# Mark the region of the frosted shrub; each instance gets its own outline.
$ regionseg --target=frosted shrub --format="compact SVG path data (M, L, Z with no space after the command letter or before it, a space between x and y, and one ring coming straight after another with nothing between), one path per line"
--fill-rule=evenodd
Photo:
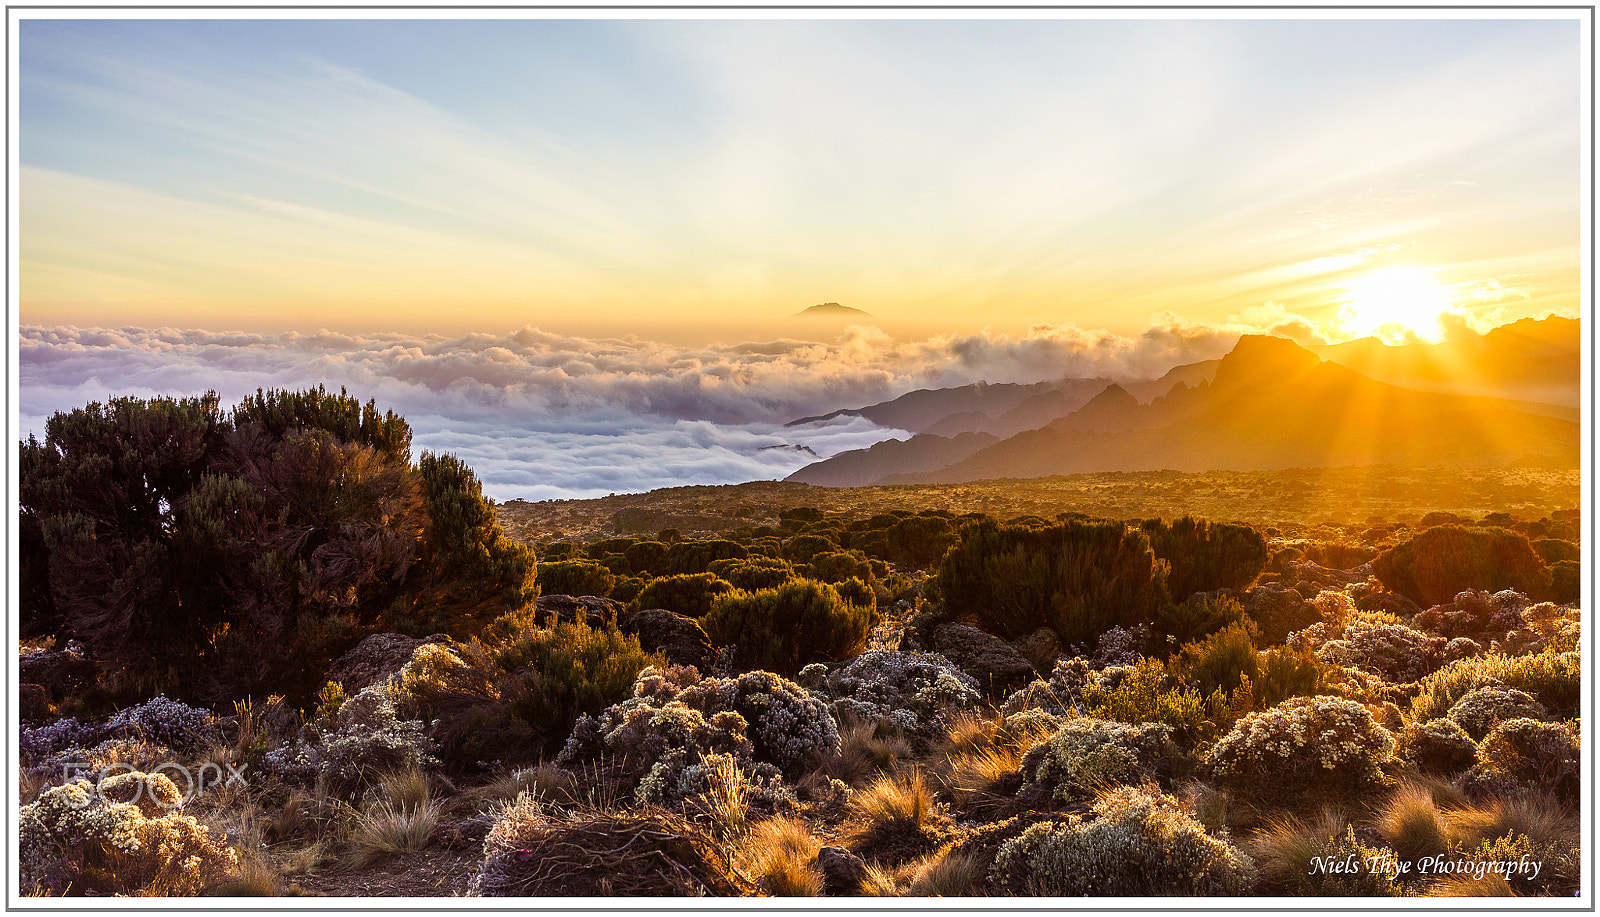
M422 721L398 719L390 693L384 685L372 685L342 703L334 719L334 728L312 744L296 740L264 755L264 768L289 780L299 782L320 781L331 794L350 799L385 772L436 767Z
M46 725L36 727L22 726L19 732L18 749L20 761L25 764L31 764L60 752L92 742L100 731L98 727L79 723L76 718L68 717Z
M951 713L972 707L983 698L977 682L941 654L876 650L871 650L860 655L826 678L826 688L835 699L835 710L845 710L865 721L891 720L912 733L930 735L940 731ZM912 715L895 717L896 712Z
M1113 789L1094 801L1094 819L1086 822L1077 817L1034 824L999 848L991 873L991 884L1014 894L1061 896L1232 895L1244 894L1253 881L1253 863L1230 844L1211 836L1176 799L1158 792L1130 786Z
M792 774L813 754L838 750L840 741L837 726L824 702L795 683L770 672L753 670L732 678L704 679L680 692L679 699L710 714L726 710L738 712L746 719L757 759L767 761Z
M191 752L201 749L220 738L209 711L189 706L168 698L159 696L140 704L120 711L104 725L104 735L125 738L142 739L162 744L181 752Z
M1545 708L1527 692L1498 685L1489 685L1474 690L1461 697L1450 709L1446 717L1456 723L1476 741L1482 740L1498 722L1518 717L1542 720L1546 715Z
M181 814L181 794L166 776L127 772L102 780L97 788L84 779L49 789L19 812L18 850L21 887L55 893L177 896L199 894L238 868L237 854L192 818Z
M1346 626L1342 638L1324 643L1317 651L1318 658L1333 665L1358 667L1397 683L1411 683L1439 668L1447 641L1401 624L1356 619Z
M1370 711L1356 702L1328 696L1294 698L1267 710L1245 716L1212 748L1208 761L1214 777L1229 790L1264 801L1289 800L1308 794L1357 793L1380 786L1387 780L1383 769L1394 761L1395 737L1375 722Z
M1076 656L1068 658L1057 658L1049 680L1036 680L1009 696L1001 706L1002 713L1009 715L1026 709L1036 709L1057 715L1068 715L1082 712L1082 698L1086 687L1097 675L1095 668L1083 657Z
M1172 741L1170 727L1154 723L1135 725L1084 718L1070 721L1047 740L1036 745L1024 755L1020 768L1023 783L1018 795L1047 806L1050 802L1062 803L1087 796L1106 786L1139 782L1155 777L1161 763L1179 758L1181 751Z

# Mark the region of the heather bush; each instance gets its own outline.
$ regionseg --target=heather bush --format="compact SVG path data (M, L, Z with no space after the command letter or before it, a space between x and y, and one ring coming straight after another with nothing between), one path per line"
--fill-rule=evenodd
M1255 878L1252 861L1226 842L1210 836L1179 801L1159 792L1125 785L1103 794L1093 804L1094 819L1085 822L1077 816L1036 823L999 847L989 879L994 886L1014 894L1063 896L1238 895L1247 891Z
M1259 674L1251 681L1253 697L1261 708L1271 707L1295 697L1321 694L1331 678L1328 668L1313 655L1287 646L1276 646L1261 654Z
M621 550L630 574L638 576L646 576L663 572L666 568L666 560L669 546L662 541L635 541Z
M1477 753L1477 742L1459 725L1451 719L1442 718L1426 722L1414 722L1406 725L1397 739L1397 756L1425 773L1447 776L1458 774L1473 766Z
M1129 724L1090 718L1080 718L1068 721L1048 739L1033 746L1023 755L1020 766L1021 784L1018 797L1043 807L1089 797L1112 785L1142 783L1154 779L1182 758L1182 752L1171 739L1172 728L1158 723Z
M832 584L842 582L852 578L868 581L872 578L872 571L865 555L858 552L839 551L813 554L805 571L806 575L819 581Z
M1261 676L1261 655L1256 649L1254 624L1246 622L1231 624L1201 640L1185 644L1168 664L1180 678L1196 686L1203 697L1219 689L1230 693L1238 688L1242 678L1255 682Z
M712 562L723 559L747 557L749 552L743 545L727 540L701 540L697 541L679 541L669 545L664 561L664 574L675 575L706 573Z
M763 669L792 676L808 663L840 661L862 652L875 620L874 609L845 601L834 587L808 579L795 579L774 589L730 592L716 597L701 623L713 644L732 648L736 666L746 669Z
M1533 597L1542 597L1550 590L1551 573L1525 535L1499 528L1445 525L1433 527L1378 555L1373 561L1373 571L1385 587L1426 607L1450 602L1460 590L1472 588L1496 591L1511 588Z
M1513 590L1505 590L1495 593L1483 590L1469 589L1456 594L1449 602L1429 607L1419 612L1413 619L1413 625L1445 638L1468 637L1485 645L1505 639L1508 634L1525 626L1524 611L1530 606L1527 596Z
M1356 796L1386 783L1385 769L1394 763L1395 740L1360 703L1328 696L1294 698L1267 710L1242 717L1211 749L1207 763L1220 786L1245 797L1264 802L1289 802L1308 796Z
M651 580L630 603L634 607L642 609L663 608L690 617L703 618L710 609L712 601L718 596L734 591L735 586L711 572L662 577Z
M1497 686L1484 686L1476 689L1462 696L1448 711L1446 718L1456 723L1475 741L1481 741L1496 724L1504 720L1520 717L1542 720L1546 715L1545 708L1526 692Z
M17 849L22 889L36 888L48 894L97 895L190 896L201 894L227 877L238 865L237 854L204 826L182 813L182 795L165 775L126 771L93 784L82 780L49 789L19 811Z
M1412 704L1412 717L1421 722L1443 717L1463 696L1480 687L1494 685L1526 692L1542 704L1553 718L1572 718L1578 716L1581 693L1581 664L1577 653L1548 650L1540 653L1513 657L1492 653L1459 660L1444 667L1422 680L1419 693Z
M1048 680L1038 679L1007 697L1000 707L1001 713L1007 716L1027 710L1036 710L1058 716L1084 713L1083 694L1090 681L1099 677L1098 671L1083 656L1058 657Z
M615 585L618 578L602 564L580 561L558 561L540 564L537 571L537 584L541 593L545 595L608 596Z
M1467 776L1469 787L1484 794L1505 794L1521 790L1537 790L1553 793L1562 798L1577 800L1581 775L1580 748L1577 737L1563 724L1541 722L1530 718L1515 718L1499 722L1479 744L1477 763Z
M1267 544L1262 535L1248 526L1207 521L1186 516L1167 524L1158 519L1142 522L1141 527L1155 555L1170 566L1167 583L1170 594L1176 601L1183 601L1196 592L1247 588L1263 570L1269 558Z
M838 551L840 547L836 539L829 534L811 532L794 536L783 543L783 556L792 563L802 564L810 562L814 556Z
M1154 630L1165 637L1169 645L1183 645L1200 640L1230 625L1243 624L1247 619L1246 612L1236 598L1224 591L1210 593L1200 592L1191 594L1186 601L1161 606L1154 621Z
M1561 562L1581 562L1581 550L1579 545L1563 540L1546 538L1533 541L1532 546L1544 562L1551 565Z
M1583 573L1581 562L1573 560L1560 560L1551 564L1551 585L1549 597L1554 602L1560 604L1578 604L1582 598Z
M1054 526L1003 525L984 519L963 526L961 541L947 553L931 582L941 599L946 616L968 621L1010 640L1047 626L1056 632L1063 644L1087 644L1113 625L1132 627L1150 622L1168 601L1163 564L1159 564L1144 535L1117 522L1088 522L1070 519Z
M777 587L795 576L795 571L789 563L780 559L755 555L746 558L714 561L708 571L736 588L748 591ZM708 595L705 606L710 607Z
M826 691L834 700L832 707L836 715L846 713L866 721L887 720L907 733L929 737L939 732L956 712L974 707L983 697L975 680L942 655L929 653L870 650L856 657L825 678Z

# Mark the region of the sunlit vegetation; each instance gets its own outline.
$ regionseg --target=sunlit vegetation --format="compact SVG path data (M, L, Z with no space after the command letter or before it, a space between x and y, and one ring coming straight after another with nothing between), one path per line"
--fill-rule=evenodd
M25 895L357 894L608 895L1522 895L1571 897L1580 882L1581 612L1552 570L1581 556L1575 493L1562 476L1524 470L1456 476L1454 497L1434 501L1421 473L1377 469L1242 475L1113 475L958 487L833 490L769 484L658 493L654 529L630 530L621 497L520 518L483 498L471 470L447 456L410 461L404 420L322 392L264 394L227 413L212 401L117 401L53 419L45 442L23 444L19 772ZM244 779L179 801L162 763ZM1341 494L1340 508L1290 514L1283 501L1302 486ZM103 789L62 770L72 761L136 769ZM725 513L726 525L662 524Z

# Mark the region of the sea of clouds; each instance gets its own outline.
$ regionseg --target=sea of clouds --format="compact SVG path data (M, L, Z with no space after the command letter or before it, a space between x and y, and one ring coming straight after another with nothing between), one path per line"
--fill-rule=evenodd
M851 327L829 342L787 339L694 347L634 339L569 337L528 326L508 334L438 335L220 332L200 330L21 326L18 341L18 435L43 437L49 416L113 396L185 396L216 390L228 406L261 389L338 388L403 415L414 429L414 451L452 452L476 470L488 495L498 500L581 498L675 486L780 479L812 461L911 434L852 418L786 428L788 420L885 401L915 389L956 386L978 381L1031 382L1070 377L1153 378L1180 364L1221 357L1235 344L1241 328L1190 323L1164 315L1147 332L1129 336L1062 325L1037 325L1021 336L987 333L899 341L870 326Z

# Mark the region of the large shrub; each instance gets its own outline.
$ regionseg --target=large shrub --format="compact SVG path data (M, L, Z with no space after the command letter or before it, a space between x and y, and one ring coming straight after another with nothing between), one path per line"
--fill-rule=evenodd
M1514 718L1498 723L1478 746L1478 762L1466 779L1470 788L1492 794L1503 794L1529 789L1550 793L1576 801L1580 790L1581 766L1580 745L1576 736L1563 724L1541 722L1530 718Z
M709 565L709 573L740 589L753 590L776 587L794 577L795 571L789 563L777 558L753 554L746 559L730 559L715 561Z
M119 399L52 416L42 443L31 437L20 451L22 532L38 534L22 553L25 583L48 581L48 603L34 595L23 612L84 643L101 669L134 690L216 702L270 689L304 702L329 664L371 626L403 629L422 612L452 621L521 602L531 584L532 553L505 540L470 471L452 459L424 456L422 471L410 466L410 427L395 414L319 388L301 392L260 392L224 416L215 394L189 399Z
M710 640L718 646L735 646L734 658L739 668L764 669L792 676L808 663L840 661L862 652L874 622L874 609L847 602L833 586L803 578L792 580L776 588L752 591L738 590L716 597L701 622Z
M865 721L888 720L910 734L930 737L942 729L951 714L975 705L983 698L977 682L944 656L934 653L869 650L826 676L826 686L834 701L834 712L846 711Z
M1245 716L1213 747L1207 760L1218 783L1247 798L1263 802L1291 802L1309 795L1356 796L1385 784L1384 769L1394 763L1395 739L1360 703L1328 696L1294 698L1267 710Z
M1249 586L1265 567L1269 559L1269 551L1264 537L1249 526L1213 522L1186 516L1168 524L1158 519L1146 521L1140 526L1156 556L1169 564L1168 589L1173 599L1180 601L1197 592L1209 592L1225 588L1243 589Z
M1167 600L1164 566L1154 556L1144 535L1117 522L1068 520L1052 526L1002 525L985 518L963 528L961 542L946 554L933 581L948 616L968 620L1011 640L1048 626L1055 631L1064 645L1090 643L1111 626L1136 626L1151 621Z
M1498 527L1435 526L1389 549L1373 560L1374 573L1387 589L1405 596L1424 608L1450 602L1458 592L1469 588L1491 591L1514 589L1537 599L1544 597L1552 585L1550 572L1525 535Z
M1124 786L1105 793L1093 804L1094 819L1085 822L1076 816L1036 823L1000 847L991 872L991 884L1013 894L1060 896L1138 896L1161 895L1214 896L1241 895L1249 889L1254 877L1253 862L1228 843L1208 835L1204 828L1178 800L1158 792Z
M664 568L661 572L671 575L705 573L713 561L725 559L736 559L748 557L748 549L739 543L727 540L702 540L698 541L679 541L670 545L662 563Z
M546 595L597 596L608 596L618 580L610 570L600 564L581 561L558 561L553 563L545 563L538 568L537 581L540 592Z
M640 591L631 604L639 609L662 608L684 615L697 618L704 617L716 597L731 592L735 586L711 572L694 574L681 574L653 579Z

